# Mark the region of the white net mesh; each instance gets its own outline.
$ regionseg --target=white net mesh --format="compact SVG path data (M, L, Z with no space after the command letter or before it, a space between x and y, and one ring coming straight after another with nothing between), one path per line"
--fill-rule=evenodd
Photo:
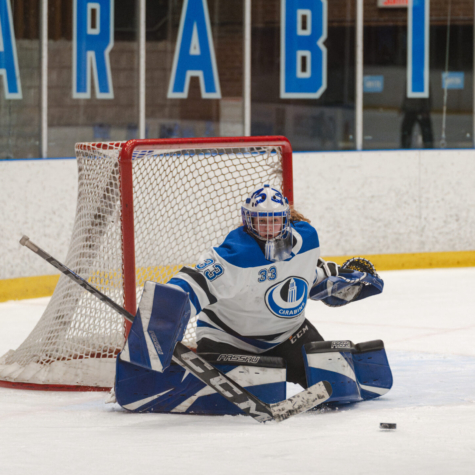
M193 265L206 248L219 244L230 230L240 225L240 206L251 190L263 183L282 187L282 160L280 147L262 146L227 148L213 148L211 144L205 149L140 150L133 153L133 182L136 282L137 303L140 298L144 282L148 280L165 283L185 265ZM115 357L125 343L124 319L65 276L61 276L49 305L35 328L19 348L0 359L0 379L45 384L110 387L113 383ZM130 244L122 240L122 218L120 186L119 153L122 143L76 145L79 179L76 218L70 247L65 264L120 305L124 305L123 248ZM191 347L195 346L195 321L190 321L183 342Z

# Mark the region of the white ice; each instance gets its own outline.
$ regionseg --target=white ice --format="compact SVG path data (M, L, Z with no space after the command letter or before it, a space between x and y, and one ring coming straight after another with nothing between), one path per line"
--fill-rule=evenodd
M204 474L365 474L474 474L475 467L475 268L381 272L386 287L382 295L341 308L329 308L320 303L309 302L307 315L326 339L350 339L355 343L377 339L384 340L394 376L394 386L388 394L374 401L361 403L326 412L303 414L281 423L258 424L250 417L128 414L117 405L105 405L105 393L47 393L0 388L0 475L36 474L115 474ZM48 299L0 303L0 356L21 343L40 317ZM395 431L379 430L379 422L398 423Z

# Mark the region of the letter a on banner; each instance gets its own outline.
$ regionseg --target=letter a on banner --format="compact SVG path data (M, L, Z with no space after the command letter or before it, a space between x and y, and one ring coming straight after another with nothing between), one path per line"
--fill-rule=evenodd
M429 98L429 12L430 0L409 0L408 9L408 43L407 48L408 52L407 65L407 97L412 98Z
M323 43L327 36L327 0L281 0L281 69L280 98L319 98L327 88L327 50Z
M193 75L199 77L202 98L211 99L221 99L221 94L210 23L207 2L206 0L185 0L183 6L173 64L167 98L187 98L190 80Z
M114 0L74 0L73 15L73 98L84 99L91 99L91 75L94 79L96 97L100 99L114 99L109 55L114 43L113 35L114 25Z
M0 0L0 76L3 76L4 93L6 99L22 99L22 94L19 70L17 57L16 44L14 33L10 0Z

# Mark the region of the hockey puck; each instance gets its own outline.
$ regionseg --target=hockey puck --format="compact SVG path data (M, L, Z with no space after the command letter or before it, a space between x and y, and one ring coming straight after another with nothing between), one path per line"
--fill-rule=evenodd
M396 423L382 423L384 422L380 423L380 429L392 429L392 430L396 429L397 425Z

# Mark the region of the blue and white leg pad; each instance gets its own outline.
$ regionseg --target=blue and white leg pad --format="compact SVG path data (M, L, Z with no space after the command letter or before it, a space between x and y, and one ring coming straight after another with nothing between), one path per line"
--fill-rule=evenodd
M231 415L244 414L240 409L179 365L173 363L161 373L123 361L118 358L116 365L116 372L115 395L118 403L127 410L133 412L178 413L218 415ZM204 353L202 357L215 366L253 394L266 403L274 403L286 399L286 367L283 359L278 357L233 355L209 353Z
M127 341L118 359L151 370L161 372L170 365L176 342L182 340L190 317L190 303L188 294L177 288L153 282L149 281L144 284L144 289L135 320L132 325Z
M372 399L383 395L389 391L392 386L393 380L383 342L378 340L355 344L350 341L330 341L307 343L302 350L304 357L308 386L312 385L324 380L331 382L333 392L328 402L349 403Z

